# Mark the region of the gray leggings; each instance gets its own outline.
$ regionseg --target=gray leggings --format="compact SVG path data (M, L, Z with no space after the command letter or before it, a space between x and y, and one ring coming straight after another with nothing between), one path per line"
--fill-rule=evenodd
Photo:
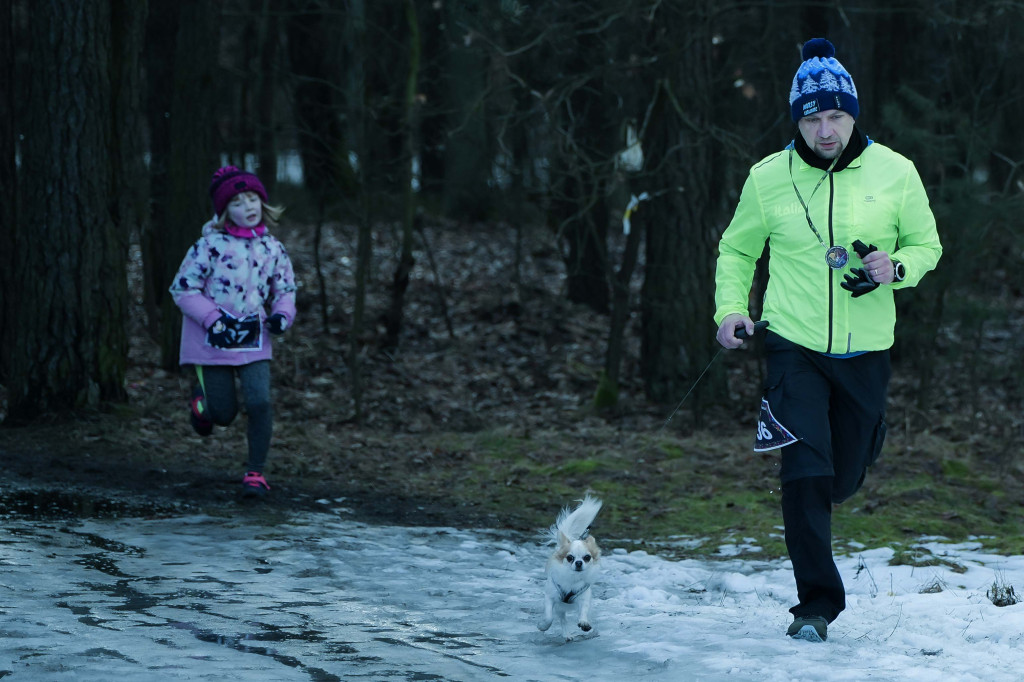
M196 366L197 375L204 393L207 413L213 423L222 426L228 426L237 415L239 406L235 386L235 375L237 374L248 418L247 434L248 444L248 457L247 470L262 473L269 449L272 432L273 413L270 398L270 361L265 360L239 366Z

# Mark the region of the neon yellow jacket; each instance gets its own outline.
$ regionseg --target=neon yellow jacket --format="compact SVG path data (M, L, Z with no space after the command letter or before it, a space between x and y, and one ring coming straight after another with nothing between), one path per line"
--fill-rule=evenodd
M895 319L894 290L914 286L938 263L942 249L925 189L912 162L881 144L870 142L845 169L831 173L815 193L814 188L825 172L806 163L792 150L792 179L789 171L791 147L764 159L750 169L735 214L720 241L716 277L716 326L730 313L748 314L748 303L755 265L767 240L770 246L769 277L761 318L770 321L770 330L799 345L820 352L840 354L887 349L893 344ZM905 281L881 286L857 299L839 285L852 268L862 264L851 244L857 239L885 251L905 265ZM831 270L825 260L826 247L842 244L850 254L849 264L839 270ZM794 180L809 209L810 217L825 243L824 248L812 232L793 187Z

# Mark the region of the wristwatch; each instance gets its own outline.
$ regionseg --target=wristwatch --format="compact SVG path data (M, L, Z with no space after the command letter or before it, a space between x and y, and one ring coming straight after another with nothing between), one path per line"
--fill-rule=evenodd
M899 261L894 259L891 261L894 269L894 273L893 282L903 282L906 276L906 271L904 265Z

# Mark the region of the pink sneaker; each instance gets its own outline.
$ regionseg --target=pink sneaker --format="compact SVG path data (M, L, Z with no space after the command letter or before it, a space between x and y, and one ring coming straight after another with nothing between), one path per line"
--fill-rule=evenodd
M255 471L250 471L245 474L242 483L244 497L260 497L266 495L270 488L262 474Z

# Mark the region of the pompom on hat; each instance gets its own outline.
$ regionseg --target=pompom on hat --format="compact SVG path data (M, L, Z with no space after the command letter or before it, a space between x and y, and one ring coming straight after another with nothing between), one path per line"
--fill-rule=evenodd
M790 95L791 116L794 121L798 121L805 116L828 110L841 110L856 118L860 114L856 88L852 77L835 57L835 46L825 38L815 38L805 43L802 48L803 61L793 79Z
M218 216L222 216L228 204L235 195L249 191L255 192L265 202L269 201L263 184L255 174L241 170L234 166L224 166L215 172L211 180L210 193L215 212Z

